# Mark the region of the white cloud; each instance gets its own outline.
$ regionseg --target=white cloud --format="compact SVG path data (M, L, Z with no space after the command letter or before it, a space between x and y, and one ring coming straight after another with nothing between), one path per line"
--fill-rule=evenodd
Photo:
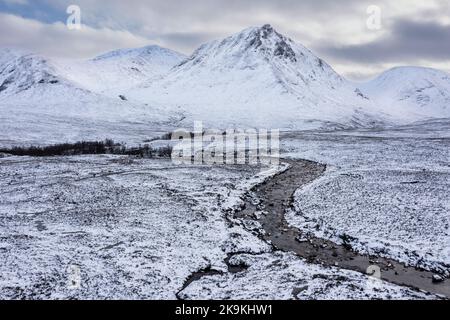
M81 30L69 30L65 24L61 22L52 24L47 24L34 20L22 18L15 15L0 13L0 29L2 32L0 39L0 47L16 47L23 48L38 53L54 57L75 58L85 58L94 56L102 52L124 47L136 47L148 45L151 41L143 37L137 36L127 31L122 31L112 30L107 28L97 29L83 25Z

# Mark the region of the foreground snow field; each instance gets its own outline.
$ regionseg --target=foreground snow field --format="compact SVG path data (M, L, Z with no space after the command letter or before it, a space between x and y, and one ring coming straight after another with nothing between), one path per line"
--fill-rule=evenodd
M273 299L324 300L334 300L394 299L398 300L419 299L432 299L437 297L412 291L408 288L404 288L383 282L372 281L367 277L361 274L336 268L327 268L317 265L309 264L292 254L278 252L273 254L264 254L256 256L248 255L242 255L236 258L236 262L243 263L250 268L244 273L207 276L194 283L181 293L181 297L187 299L256 299L260 300Z
M346 234L353 248L361 252L387 257L446 275L450 274L450 203L449 198L450 182L450 141L448 137L448 121L433 122L434 132L429 125L422 124L384 132L356 131L332 134L287 134L284 140L285 151L292 157L312 160L327 164L328 169L324 177L297 191L295 208L287 215L290 223L308 233L340 243Z
M253 172L245 170L238 171L216 168L185 168L171 165L169 161L137 161L129 163L127 159L106 157L75 157L43 160L6 158L0 162L2 196L0 204L1 254L0 296L4 298L165 298L173 298L188 276L193 272L211 265L223 268L227 250L250 250L249 245L259 250L267 250L267 246L260 244L242 229L229 227L220 210L234 184L244 178L252 176ZM82 289L71 291L67 289L68 273L67 269L72 265L80 266Z
M0 298L15 299L97 298L104 299L247 298L305 299L324 298L433 298L431 296L389 284L374 284L365 276L359 273L312 265L290 254L273 252L273 248L246 229L242 223L228 218L226 212L241 205L240 197L253 185L277 172L277 168L238 167L176 166L166 160L131 160L127 158L108 156L85 156L81 157L60 157L39 159L10 157L0 159ZM240 270L232 269L244 264L249 268ZM199 277L197 272L203 270L206 277ZM72 287L79 279L80 287Z

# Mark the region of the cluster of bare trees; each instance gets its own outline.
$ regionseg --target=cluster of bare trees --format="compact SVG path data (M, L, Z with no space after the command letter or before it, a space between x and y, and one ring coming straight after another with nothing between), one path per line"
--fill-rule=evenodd
M172 154L172 147L168 146L155 148L147 144L134 147L128 147L122 144L116 143L112 140L108 139L104 141L82 141L74 143L66 143L47 146L39 146L15 147L8 149L0 149L0 153L4 153L19 156L45 157L60 156L85 155L105 154L124 155L146 158L154 158L158 157L165 158L170 158Z

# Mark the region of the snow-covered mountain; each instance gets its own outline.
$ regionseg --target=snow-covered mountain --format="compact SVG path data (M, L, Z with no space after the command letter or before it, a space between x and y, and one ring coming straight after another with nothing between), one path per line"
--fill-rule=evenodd
M36 88L43 88L49 85L60 85L64 82L56 74L55 69L49 64L47 60L42 57L32 54L20 51L7 49L0 50L0 95L4 97L9 96L17 95L24 91Z
M410 117L413 119L422 119L427 117L440 118L450 117L450 75L442 71L428 68L412 67L397 67L385 72L378 77L371 81L361 85L361 90L372 99L380 106L384 107L386 111L401 117Z
M196 120L203 120L206 125L223 129L229 127L247 127L293 129L368 127L389 124L404 124L424 119L450 117L450 75L441 71L422 68L396 68L367 83L354 85L335 72L328 64L303 46L280 34L269 25L253 27L224 39L204 44L188 58L171 50L153 46L135 49L116 50L86 61L69 61L49 59L35 54L5 49L0 49L0 112L2 119L0 142L19 136L25 140L47 141L130 136L142 138L150 128L189 126Z
M130 96L139 101L162 104L170 108L180 109L190 114L190 118L204 121L209 124L218 126L237 125L294 128L316 127L326 123L334 123L346 125L367 125L384 120L384 117L374 113L370 107L370 101L365 97L351 84L340 76L324 61L299 44L280 34L269 25L261 27L253 27L220 41L213 41L202 46L189 58L174 68L164 77L159 80L149 82L130 92Z
M10 93L17 94L22 91L31 90L45 91L49 84L54 85L58 84L96 93L109 93L118 98L117 94L150 79L164 75L174 66L183 61L186 57L174 51L156 46L148 46L142 48L117 50L104 54L93 59L80 61L48 59L38 55L17 50L5 49L0 50L0 93L6 94Z
M102 139L109 137L120 139L125 136L129 142L139 136L137 141L142 142L141 138L155 128L155 123L164 124L180 117L176 114L141 103L134 103L121 99L118 95L110 96L97 92L93 86L80 84L81 79L67 73L68 68L73 68L74 63L63 67L60 62L47 59L38 55L10 49L1 49L0 54L0 113L1 117L0 144L21 141L33 143L50 143L88 139ZM132 80L124 74L120 80L127 85ZM96 69L100 73L105 74L113 71L107 70Z
M0 102L3 104L23 104L29 106L30 111L35 110L43 105L48 105L55 104L57 109L63 110L90 99L97 101L103 99L88 90L78 87L76 84L65 78L55 64L47 58L31 53L18 50L4 49L0 51Z
M79 86L93 91L114 96L118 94L125 94L126 90L150 79L163 75L186 58L186 56L174 51L154 45L133 49L124 49L112 51L87 61L57 61L58 70L68 79L74 82Z

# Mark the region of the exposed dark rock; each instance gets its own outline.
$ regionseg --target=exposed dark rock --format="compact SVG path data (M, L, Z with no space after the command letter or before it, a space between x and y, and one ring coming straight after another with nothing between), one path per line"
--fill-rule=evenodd
M363 94L360 90L360 89L357 88L355 91L355 92L357 95L358 96L364 99L369 100L369 98Z
M432 279L433 283L441 283L445 281L445 278L439 275L435 274Z

